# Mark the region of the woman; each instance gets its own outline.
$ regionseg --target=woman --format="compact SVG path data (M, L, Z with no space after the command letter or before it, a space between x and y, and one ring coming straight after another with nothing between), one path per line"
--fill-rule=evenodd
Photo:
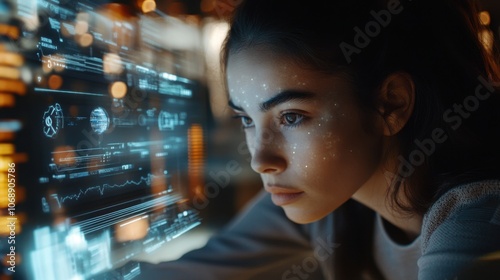
M496 90L499 73L491 56L481 44L478 35L481 31L475 3L466 0L372 1L350 0L328 1L251 0L243 2L236 12L225 44L223 60L231 106L242 123L252 158L251 167L262 176L265 191L241 217L201 249L187 254L178 261L142 267L147 274L163 273L174 279L332 279L451 279L476 258L500 249L500 99Z

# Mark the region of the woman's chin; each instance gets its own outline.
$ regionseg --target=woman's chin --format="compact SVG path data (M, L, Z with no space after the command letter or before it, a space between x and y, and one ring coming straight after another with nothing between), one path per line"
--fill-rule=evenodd
M328 213L324 215L321 215L316 213L312 213L306 210L296 207L287 206L283 206L284 211L288 219L298 224L307 224L315 222L325 217Z

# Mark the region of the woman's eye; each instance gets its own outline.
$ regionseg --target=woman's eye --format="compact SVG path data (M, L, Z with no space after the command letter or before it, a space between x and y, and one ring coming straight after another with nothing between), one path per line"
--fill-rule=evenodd
M244 128L252 127L253 125L253 120L250 118L245 116L241 116L241 121Z
M234 119L240 119L243 128L250 128L254 126L253 120L249 117L245 115L236 114L231 117Z
M295 113L285 113L287 114L283 114L281 118L281 124L289 126L294 126L298 125L303 121L304 117L303 115Z

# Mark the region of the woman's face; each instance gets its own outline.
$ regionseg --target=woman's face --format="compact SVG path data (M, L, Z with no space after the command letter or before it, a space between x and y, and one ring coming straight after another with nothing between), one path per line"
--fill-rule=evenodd
M355 94L346 79L339 76L329 75L301 67L292 60L261 50L247 50L228 57L227 77L231 106L245 129L246 139L252 158L251 167L261 175L265 189L272 194L272 199L275 204L282 207L289 218L298 223L309 223L322 218L337 208L362 188L367 188L381 170L381 158L382 134L375 124L376 114L364 112L355 99Z

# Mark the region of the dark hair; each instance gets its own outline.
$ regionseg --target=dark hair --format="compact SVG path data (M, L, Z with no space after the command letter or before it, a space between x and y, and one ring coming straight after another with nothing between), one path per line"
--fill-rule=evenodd
M490 84L480 89L482 94L491 93L484 101L475 97L477 87L487 81L499 81L499 72L493 58L485 49L477 37L483 27L479 24L477 4L468 0L421 0L417 1L377 0L372 1L352 0L318 0L314 1L282 0L248 0L243 2L235 12L230 29L223 48L222 65L224 70L229 56L249 48L263 47L279 54L285 55L304 65L319 71L348 74L357 93L361 105L370 110L374 111L374 94L382 82L391 72L406 72L413 78L416 89L414 112L407 124L397 135L400 145L401 172L397 175L390 193L394 205L403 211L423 215L437 198L451 187L472 181L500 177L500 103L498 93ZM429 144L435 129L441 129L447 137L446 142ZM453 111L463 104L474 111L466 112ZM399 191L405 192L408 202L398 200Z
M486 52L477 37L483 27L478 23L477 6L472 0L401 0L313 0L309 1L289 0L245 0L236 11L222 52L222 66L225 70L229 56L249 48L264 47L278 54L287 56L306 67L329 73L341 73L350 78L360 103L368 110L375 111L374 100L375 94L382 82L390 73L399 72L409 73L414 81L416 92L414 111L406 126L397 135L400 146L400 158L410 162L416 151L422 152L422 142L431 150L422 163L414 166L415 171L397 175L389 192L394 206L408 213L424 214L436 199L449 189L460 184L485 179L500 178L500 99L497 91L489 84L485 86L486 81L498 82L500 74L492 55ZM368 235L373 225L373 213L353 201L349 201L334 212L335 243L343 244L334 251L335 279L363 279L362 274L366 272L375 277L382 279L370 253L372 237ZM427 140L432 139L434 129L441 129L447 137L445 143L435 143L433 148ZM368 43L356 45L360 30L366 34L367 25L371 29ZM462 106L466 101L474 110L463 115L454 111L457 106ZM482 94L490 93L487 99L474 97L480 84ZM397 199L400 192L404 192L409 201L403 202ZM372 22L382 22L377 30ZM388 18L384 11L393 11Z

